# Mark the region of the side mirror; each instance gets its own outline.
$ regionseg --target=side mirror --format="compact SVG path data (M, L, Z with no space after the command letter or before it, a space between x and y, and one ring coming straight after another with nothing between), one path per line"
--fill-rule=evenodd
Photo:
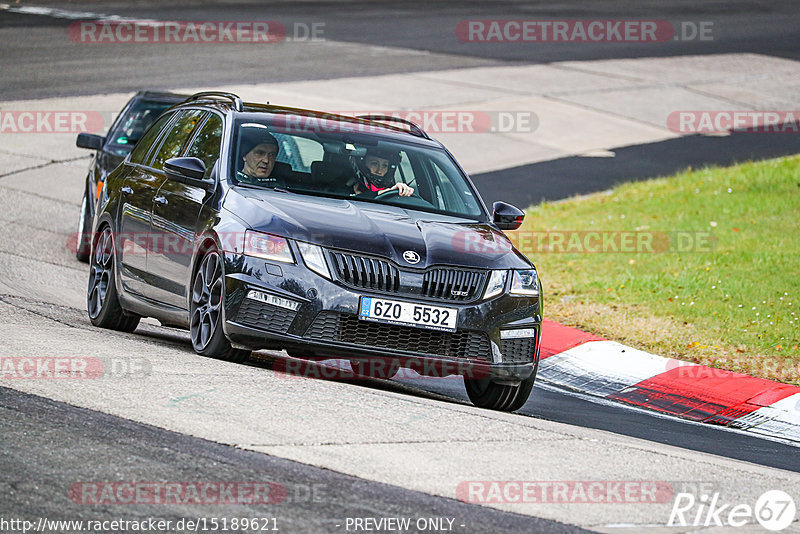
M164 169L169 179L204 189L210 192L214 187L214 183L209 180L204 180L206 168L202 160L194 157L175 157L164 162Z
M493 204L493 212L492 221L500 230L515 230L520 227L524 218L524 212L512 205L504 202L498 201Z
M99 150L103 147L105 140L104 136L95 135L97 134L80 133L77 137L76 142L76 146L82 148L93 150Z

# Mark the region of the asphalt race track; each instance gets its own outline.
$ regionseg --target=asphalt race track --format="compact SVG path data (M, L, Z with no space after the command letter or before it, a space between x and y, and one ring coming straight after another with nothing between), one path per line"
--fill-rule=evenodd
M0 357L93 357L112 364L118 373L98 380L0 380L0 533L21 531L2 520L181 520L203 518L262 518L283 532L424 531L485 532L667 532L706 531L706 524L667 527L675 496L682 492L752 506L766 490L788 491L800 504L800 451L797 446L598 401L539 382L529 402L515 414L493 413L470 406L460 378L372 380L300 378L281 372L286 353L260 352L242 366L206 359L193 354L187 333L146 321L131 335L92 328L83 306L87 271L65 244L76 223L87 158L37 153L37 135L21 151L0 137L0 215L5 230L0 252ZM48 2L0 4L0 112L8 101L46 99L64 103L76 97L155 89L348 79L352 85L360 77L560 62L724 54L759 54L800 61L800 6L795 2L524 2L279 2L266 7L262 2ZM755 137L688 136L620 147L614 158L556 157L518 167L490 170L472 176L489 201L503 197L525 204L606 189L616 183L669 173L687 167L800 153L800 135L767 134ZM64 45L63 36L79 11L141 19L176 20L277 20L286 25L324 23L324 43L286 42L266 50L247 45ZM533 17L708 21L718 29L712 42L674 40L657 47L638 43L542 43L534 48L511 43L465 43L453 38L453 28L464 19L521 19ZM594 503L553 500L523 502L464 500L463 485L470 481L598 481L654 481L671 487L668 499ZM94 501L81 496L88 484L202 482L246 484L267 481L280 498L270 504ZM406 530L360 522L355 518L406 518L412 523ZM764 531L752 516L744 529L720 528L738 532ZM523 177L542 176L535 188ZM786 93L797 95L797 79ZM800 531L797 519L786 531Z
M0 12L0 23L21 38L4 40L6 53L0 59L2 98L97 93L122 90L139 90L139 78L147 79L150 87L165 88L208 83L302 80L519 62L536 63L560 61L737 52L762 53L792 59L800 58L796 37L798 32L797 7L791 0L764 3L748 1L702 3L683 1L626 3L605 0L586 6L585 2L570 0L540 5L523 1L473 2L444 1L440 2L277 2L266 9L260 2L171 2L167 7L154 2L92 2L90 12L144 19L173 20L278 20L285 24L325 22L324 38L341 44L314 50L313 57L302 43L264 52L240 45L202 47L202 53L190 54L186 46L161 47L156 51L149 45L94 47L65 47L52 37L74 20ZM713 42L692 40L670 42L656 48L642 43L599 43L589 47L581 43L540 43L534 48L512 43L462 43L442 28L451 28L464 19L515 19L536 17L548 18L654 19L672 21L712 21L719 28ZM356 44L371 47L399 47L405 51L388 56L364 52ZM35 4L76 10L76 3L43 1ZM51 64L64 67L42 70Z
M464 531L524 531L532 528L538 531L577 532L582 530L554 522L499 511L361 479L263 454L249 452L37 397L4 388L0 391L4 443L3 466L5 479L17 481L10 496L4 498L4 515L58 516L83 517L82 504L68 500L62 491L31 491L34 481L47 482L53 489L71 485L86 474L86 464L91 461L94 476L117 478L121 473L133 480L179 480L202 479L212 473L222 480L249 480L266 478L286 489L282 501L275 506L243 505L219 505L203 511L208 516L277 517L279 529L291 532L339 530L344 517L372 514L375 509L385 516L410 517L458 517L469 529ZM159 509L159 517L176 521L191 512L191 507L172 505ZM126 519L146 519L154 514L148 507L140 505L126 511ZM28 451L31 447L37 451L37 461L33 464ZM88 458L82 451L92 451Z

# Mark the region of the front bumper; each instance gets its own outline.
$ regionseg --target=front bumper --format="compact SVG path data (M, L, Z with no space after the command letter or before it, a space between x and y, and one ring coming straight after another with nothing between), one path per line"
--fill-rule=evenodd
M393 358L401 365L435 376L458 374L514 382L530 377L538 358L541 323L541 305L538 297L514 297L504 294L485 301L467 303L421 300L399 295L353 289L319 276L301 264L279 264L233 253L225 253L225 334L237 346L253 349L289 349L318 357L341 358ZM373 323L358 319L360 296L373 296L450 307L458 310L456 332L442 332L413 327ZM245 297L252 289L271 296L270 303ZM526 337L501 336L501 330L526 331Z

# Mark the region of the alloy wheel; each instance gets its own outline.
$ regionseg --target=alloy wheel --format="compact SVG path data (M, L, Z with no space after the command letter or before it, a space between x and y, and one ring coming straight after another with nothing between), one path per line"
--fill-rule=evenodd
M89 286L88 287L88 311L91 319L97 318L102 310L105 302L112 276L113 266L113 240L111 229L106 227L98 238L96 246L91 258Z
M222 268L219 256L216 252L211 252L203 260L196 274L192 289L191 334L193 344L196 350L202 350L207 347L220 324L222 297Z

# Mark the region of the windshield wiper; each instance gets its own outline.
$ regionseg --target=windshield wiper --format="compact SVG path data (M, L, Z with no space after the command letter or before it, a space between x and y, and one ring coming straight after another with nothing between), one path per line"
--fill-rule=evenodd
M262 190L267 189L274 190L280 192L289 193L290 191L282 187L277 186L259 185L252 184L244 182L239 182L235 185L247 188L254 189Z

